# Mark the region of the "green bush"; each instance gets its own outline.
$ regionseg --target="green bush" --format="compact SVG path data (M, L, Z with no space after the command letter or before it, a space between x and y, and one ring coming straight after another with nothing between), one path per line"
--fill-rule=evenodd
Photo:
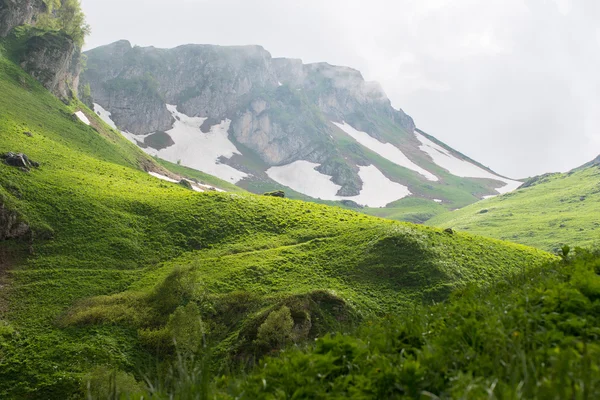
M292 317L290 309L286 306L282 306L279 310L272 311L259 328L257 334L257 344L266 347L274 349L281 348L288 344L292 336L292 330L294 326L294 321Z
M42 29L47 29L60 31L64 32L74 39L80 48L84 44L85 38L90 32L90 27L86 22L86 18L81 8L80 0L44 0L47 7L47 12L39 17L35 25Z
M171 335L175 344L176 349L183 354L194 354L198 352L203 341L205 332L200 313L200 308L193 302L183 306L178 307L175 312L171 315L167 324L167 330Z

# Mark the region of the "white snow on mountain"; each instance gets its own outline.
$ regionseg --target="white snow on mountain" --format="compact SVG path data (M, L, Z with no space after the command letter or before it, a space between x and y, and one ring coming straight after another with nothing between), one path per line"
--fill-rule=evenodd
M456 176L462 177L490 179L505 183L504 185L495 189L498 193L503 194L516 190L523 182L520 182L501 177L490 172L468 161L457 158L449 151L417 132L415 132L416 137L422 144L419 148L430 156L437 165L445 169L450 173Z
M77 111L75 114L83 123L89 126L91 124L89 120L85 114L81 111Z
M174 183L178 183L180 181L171 178L167 176L153 172L148 172L150 175L161 180L162 180Z
M112 119L112 114L97 103L94 103L94 110L103 121L108 124L111 128L115 129L119 130Z
M382 207L394 201L405 197L411 194L407 187L394 182L385 177L375 166L360 166L359 175L364 184L359 196L338 196L337 193L342 187L331 181L331 176L320 173L316 169L320 164L299 160L287 165L268 168L267 175L273 180L296 191L317 199L328 200L351 200L361 205L372 207Z
M235 183L249 175L219 161L221 157L230 158L235 154L241 154L227 136L231 120L226 120L212 127L208 133L202 132L200 128L207 118L191 117L177 111L177 105L166 105L175 119L173 128L166 132L171 138L175 144L166 148L158 150L148 147L142 149L148 154L204 172L230 182ZM95 105L95 110L101 118L111 126L116 126L112 120L110 113L99 105ZM150 134L136 135L122 130L123 135L132 142L139 145Z
M331 122L336 126L345 132L359 143L390 161L398 165L414 171L425 177L428 181L439 181L438 177L414 163L399 149L390 143L383 143L369 135L368 133L357 130L345 122L343 124Z

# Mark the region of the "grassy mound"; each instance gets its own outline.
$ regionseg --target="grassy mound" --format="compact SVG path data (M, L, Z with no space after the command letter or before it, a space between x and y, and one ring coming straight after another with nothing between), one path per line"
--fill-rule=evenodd
M223 398L257 399L316 398L445 398L479 399L486 398L591 399L600 397L600 313L600 254L581 252L576 259L549 267L532 270L506 281L490 290L473 287L456 292L449 302L431 307L421 308L401 319L391 318L364 326L353 335L328 335L309 348L288 351L275 358L268 358L249 375L237 380L221 380L216 387L202 386L205 392L215 391Z
M171 340L176 337L179 346L198 347L198 336L203 336L223 361L217 368L254 360L272 349L350 327L364 317L409 309L422 301L441 300L453 289L472 283L486 284L553 260L553 256L539 250L463 234L450 234L437 229L387 221L332 207L246 193L196 193L150 176L145 170L169 173L121 136L104 125L95 114L77 102L66 107L4 57L0 62L0 152L23 152L41 165L27 172L0 163L0 200L31 227L32 234L22 241L0 242L2 249L3 282L10 287L0 300L0 397L64 399L83 395L82 382L87 372L106 366L131 372L158 356L168 358L178 349ZM73 117L73 112L81 109L93 123L88 126ZM283 335L276 335L279 325L287 327Z
M430 226L450 227L476 234L515 242L555 252L564 244L583 246L591 246L600 244L600 168L596 165L577 170L566 174L554 174L543 177L532 186L501 196L476 203L459 210L439 215L426 222Z

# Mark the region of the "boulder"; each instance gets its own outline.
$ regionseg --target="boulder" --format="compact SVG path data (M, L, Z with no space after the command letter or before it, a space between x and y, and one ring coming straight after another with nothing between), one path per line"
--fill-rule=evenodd
M454 234L454 230L452 228L448 228L444 230L444 232L450 234Z
M262 195L266 196L277 197L281 198L285 198L285 192L280 190L277 191L267 192Z
M191 182L185 179L181 179L178 184L182 186L187 189L192 190L193 190L193 188Z
M7 165L20 168L20 169L28 171L31 168L39 168L39 163L29 159L28 156L22 153L18 153L8 152L0 156L4 161Z

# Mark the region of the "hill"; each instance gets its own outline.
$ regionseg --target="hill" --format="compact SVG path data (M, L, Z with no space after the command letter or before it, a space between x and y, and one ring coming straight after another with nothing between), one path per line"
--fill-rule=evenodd
M555 252L563 245L580 246L586 247L599 245L600 241L600 170L597 163L592 162L567 173L549 174L533 178L517 191L479 202L459 210L439 215L426 222L430 226L448 227L477 234L534 246Z
M172 359L177 348L193 349L204 335L220 361L213 371L226 371L229 366L252 361L282 344L269 326L287 307L283 317L291 337L299 343L330 332L347 330L366 317L405 310L419 303L443 300L453 289L473 283L490 285L497 280L555 259L543 251L466 234L384 220L334 207L239 192L193 191L191 184L170 183L150 175L148 171L176 181L186 172L179 166L159 164L103 122L98 115L74 99L66 106L2 53L0 68L0 150L8 161L0 164L0 198L2 295L0 299L0 398L35 398L60 399L84 397L87 374L103 367L135 373L142 366Z
M509 192L521 184L499 175L418 129L410 116L393 107L379 84L365 81L361 73L351 68L324 63L304 64L300 60L276 58L260 46L238 46L186 45L171 49L144 48L132 46L126 40L86 51L87 68L82 75L80 87L87 104L147 153L214 175L255 193L284 189L289 197L352 207L366 213L420 222L438 213L470 204L486 196ZM403 209L406 202L412 206L410 210Z

